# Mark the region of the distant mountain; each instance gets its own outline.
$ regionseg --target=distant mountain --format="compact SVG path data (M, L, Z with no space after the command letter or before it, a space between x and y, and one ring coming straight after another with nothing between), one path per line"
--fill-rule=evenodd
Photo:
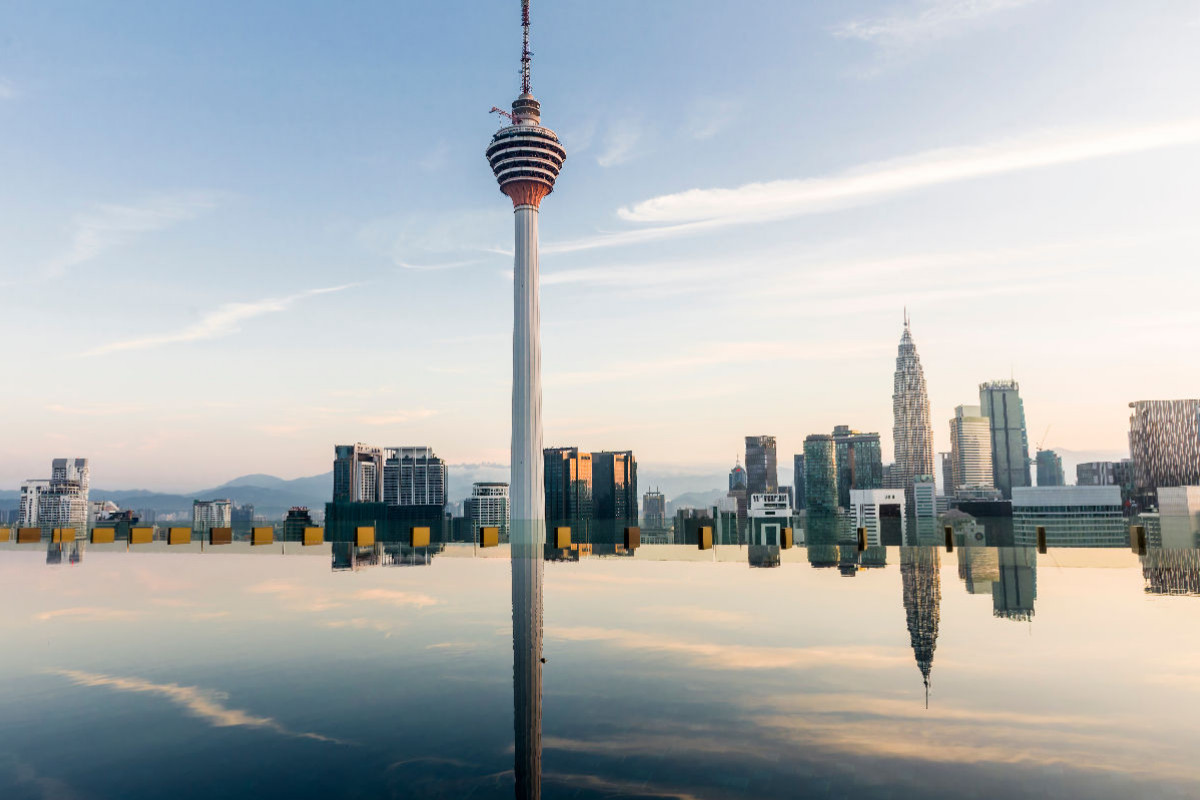
M713 489L705 491L684 493L668 501L666 507L668 517L673 517L676 511L681 508L709 508L717 504L718 500L727 494L727 490L717 489Z

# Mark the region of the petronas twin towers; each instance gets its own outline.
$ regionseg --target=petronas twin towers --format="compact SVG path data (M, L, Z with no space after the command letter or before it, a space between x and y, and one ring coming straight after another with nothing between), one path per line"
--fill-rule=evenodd
M908 318L906 313L903 333L899 345L894 379L893 410L894 419L893 434L895 463L890 480L892 488L901 488L911 496L914 477L934 474L933 439L926 383L919 357L912 337Z

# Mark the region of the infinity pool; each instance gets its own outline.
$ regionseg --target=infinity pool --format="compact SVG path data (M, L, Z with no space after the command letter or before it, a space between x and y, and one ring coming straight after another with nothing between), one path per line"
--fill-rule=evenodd
M0 798L513 797L514 791L551 797L733 798L738 797L1196 797L1200 790L1200 616L1197 551L1055 550L973 547L874 548L870 559L797 547L782 553L775 569L756 569L747 547L644 546L633 556L549 561L450 545L422 558L342 558L330 547L227 547L188 552L79 544L0 547Z

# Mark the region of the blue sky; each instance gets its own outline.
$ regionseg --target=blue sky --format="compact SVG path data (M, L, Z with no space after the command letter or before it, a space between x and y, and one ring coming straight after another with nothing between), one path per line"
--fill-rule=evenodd
M776 433L784 455L839 422L891 436L891 377L905 304L928 376L937 449L945 449L954 405L976 402L979 381L1012 375L1021 382L1032 438L1063 449L1122 451L1130 399L1194 396L1200 232L1194 221L1200 165L1200 3L1066 2L1062 0L907 0L903 2L540 2L534 2L534 91L569 152L567 165L541 216L546 443L629 449L659 469L726 466L749 433ZM0 390L0 486L45 473L52 456L89 455L98 485L192 488L253 470L293 477L327 470L335 441L431 445L452 463L507 460L511 314L511 212L482 155L497 120L486 111L515 97L519 48L517 0L431 3L8 3L0 14L0 279L7 300L0 324L7 380Z

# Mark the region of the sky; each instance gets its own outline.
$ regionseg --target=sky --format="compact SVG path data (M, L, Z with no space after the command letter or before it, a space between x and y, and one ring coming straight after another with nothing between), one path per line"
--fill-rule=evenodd
M1032 446L1121 454L1126 448L1130 400L1197 396L1194 366L1200 331L1196 195L1200 172L1200 3L1049 0L924 0L831 2L534 2L532 87L569 157L541 216L545 444L634 450L642 464L664 472L729 468L748 434L776 434L782 465L810 434L841 424L881 433L890 456L892 379L905 306L928 380L936 450L946 450L954 405L977 403L979 382L1012 376L1020 382ZM334 443L428 444L452 464L507 461L511 371L511 205L496 187L482 153L518 86L518 0L431 3L9 2L0 11L0 322L5 380L0 387L0 489L46 473L54 456L90 457L93 486L188 490L254 471L296 478L329 470Z

